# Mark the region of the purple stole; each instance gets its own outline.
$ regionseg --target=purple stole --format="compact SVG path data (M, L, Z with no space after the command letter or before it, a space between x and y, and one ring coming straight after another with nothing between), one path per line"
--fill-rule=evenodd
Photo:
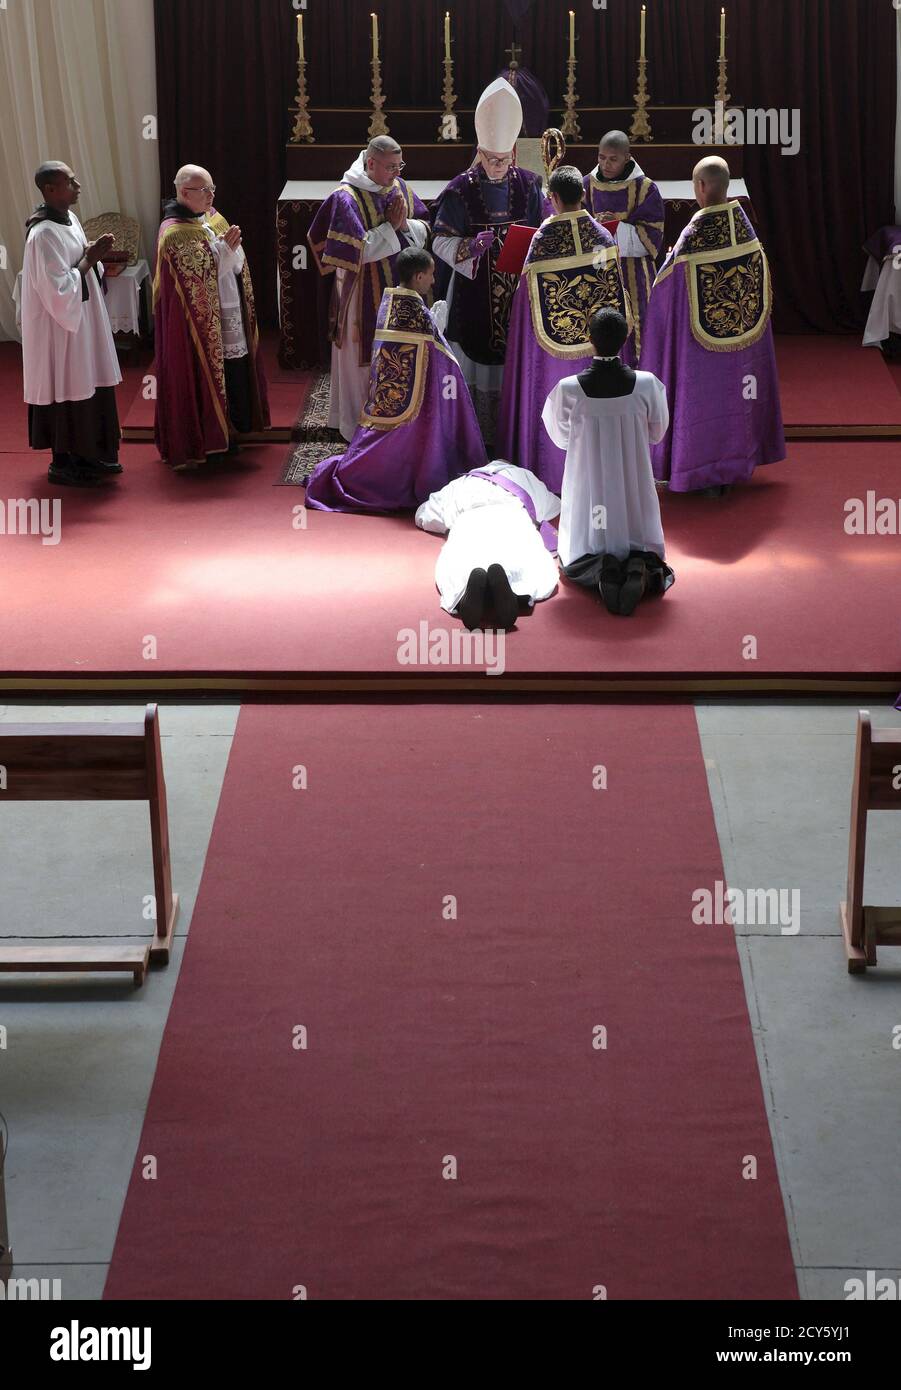
M481 470L473 470L466 476L482 479L495 484L515 497L522 505L539 531L542 541L551 553L557 553L558 534L549 522L538 522L535 504L530 494L511 479L504 475L491 473Z
M402 179L397 178L388 190L380 193L368 192L345 182L322 204L308 231L308 239L317 267L322 275L332 274L338 268L350 272L345 278L340 295L333 298L330 325L330 339L340 349L347 339L349 312L354 290L359 278L360 290L357 306L359 337L359 365L366 366L370 361L376 322L384 291L395 286L396 254L364 264L362 256L365 234L386 222L387 203L400 191L406 201L408 217L428 222L428 211Z
M523 272L528 279L532 327L539 346L552 357L563 359L583 359L592 352L589 327L593 314L603 308L614 308L625 316L631 327L631 310L623 291L618 250L609 234L586 212L557 214L541 225L532 241Z
M437 209L433 229L435 236L464 237L457 259L468 260L468 240L487 228L495 232L494 245L480 260L475 277L471 280L462 275L455 277L447 335L449 341L459 344L472 361L485 365L503 365L513 297L518 284L518 276L498 272L496 268L510 225L527 222L531 190L538 181L536 175L515 166L507 174L507 207L495 213L490 212L483 197L482 184L488 182L479 164L448 183ZM463 202L467 225L463 229L451 218L444 218L444 196L454 192Z

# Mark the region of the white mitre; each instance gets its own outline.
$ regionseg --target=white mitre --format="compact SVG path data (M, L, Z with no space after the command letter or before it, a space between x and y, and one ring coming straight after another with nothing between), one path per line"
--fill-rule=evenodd
M513 86L503 78L498 78L485 89L479 100L475 114L475 126L479 147L501 155L512 152L523 125L523 112L520 100Z

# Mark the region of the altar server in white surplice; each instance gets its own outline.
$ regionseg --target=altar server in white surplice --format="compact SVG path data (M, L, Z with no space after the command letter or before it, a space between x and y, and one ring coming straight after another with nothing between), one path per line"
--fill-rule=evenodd
M666 589L672 582L672 573L664 563L665 549L659 502L651 463L650 444L661 440L670 424L665 388L654 375L627 367L618 356L629 332L625 317L609 307L593 315L590 330L595 353L591 368L561 381L548 396L541 418L554 443L566 452L562 489L558 547L561 565L567 577L590 588L599 586L610 611L629 616L644 592Z
M421 529L448 536L436 563L435 578L444 611L457 614L468 628L514 626L521 599L530 606L549 597L557 587L556 532L548 523L559 514L560 500L532 473L500 459L455 480L430 496L419 508L414 519Z
M105 236L90 245L73 210L80 196L80 184L69 166L55 161L41 166L34 177L44 201L28 221L21 288L24 399L28 406L29 442L33 449L51 451L49 481L72 486L96 486L111 474L122 473L117 458L121 436L114 389L122 379L102 287L102 256L113 248L113 237Z

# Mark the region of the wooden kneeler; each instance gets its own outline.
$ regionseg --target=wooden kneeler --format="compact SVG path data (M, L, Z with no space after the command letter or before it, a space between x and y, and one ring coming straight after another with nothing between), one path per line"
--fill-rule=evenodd
M168 823L157 706L148 704L143 724L0 725L0 804L5 801L50 800L147 800L149 804L156 910L156 931L152 944L139 946L71 945L58 948L40 944L12 947L0 946L0 972L28 973L83 972L132 973L136 987L143 984L149 962L167 964L178 913L178 895L172 892Z
M863 904L867 817L869 810L901 810L901 789L896 790L893 784L901 779L901 729L872 731L869 711L859 711L852 799L847 897L840 905L840 919L850 973L860 973L877 964L877 945L901 945L901 907L870 907Z

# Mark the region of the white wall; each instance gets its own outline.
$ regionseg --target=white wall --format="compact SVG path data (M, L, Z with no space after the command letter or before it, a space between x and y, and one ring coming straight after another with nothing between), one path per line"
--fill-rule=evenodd
M41 200L32 178L39 164L52 159L69 163L84 187L77 213L81 221L107 211L121 211L137 217L142 226L142 253L151 261L159 222L158 140L145 138L148 116L156 116L156 78L153 0L9 0L0 10L0 249L0 338L17 338L12 290L22 262L25 220Z

